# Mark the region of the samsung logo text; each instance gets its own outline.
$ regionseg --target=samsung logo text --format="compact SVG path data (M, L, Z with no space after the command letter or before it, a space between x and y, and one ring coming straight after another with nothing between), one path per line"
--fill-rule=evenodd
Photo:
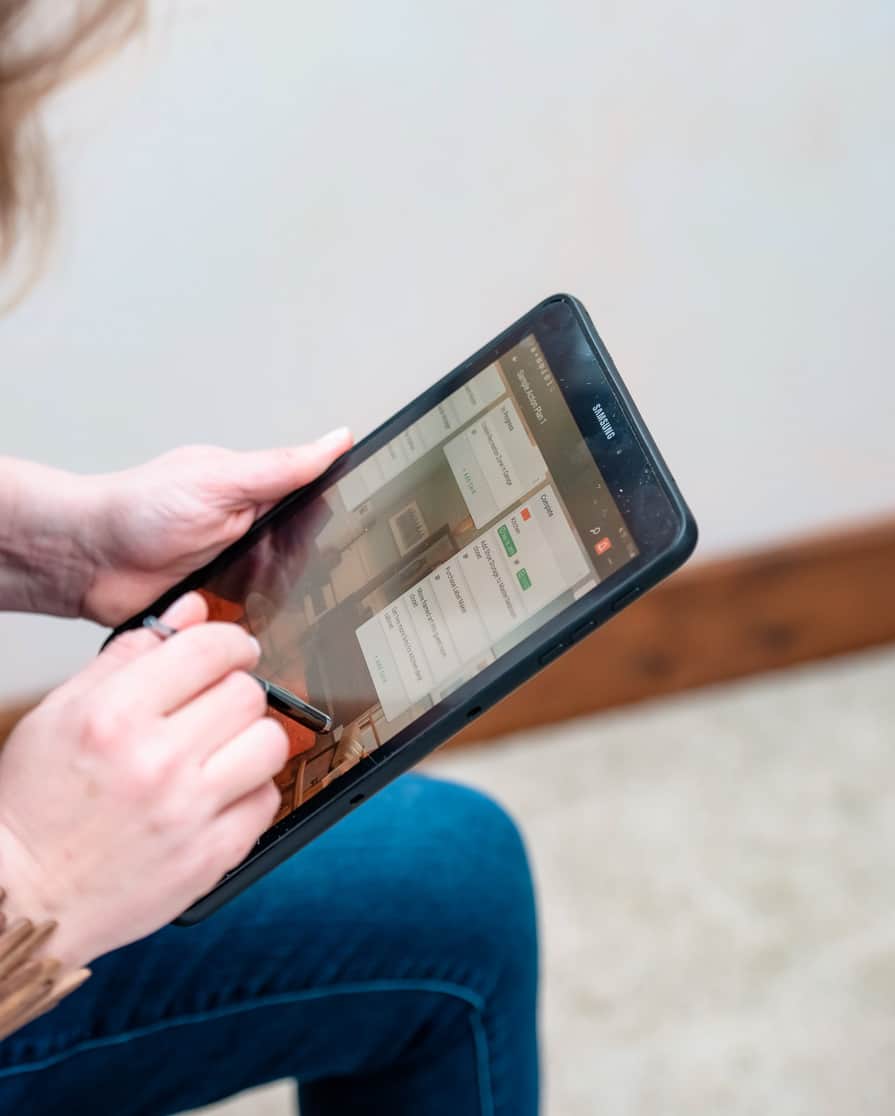
M593 405L592 411L598 422L600 428L607 440L612 440L617 435L609 419L600 403Z

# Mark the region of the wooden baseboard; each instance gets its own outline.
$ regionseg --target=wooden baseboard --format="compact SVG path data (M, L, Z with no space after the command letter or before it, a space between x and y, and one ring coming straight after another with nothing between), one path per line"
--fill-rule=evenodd
M859 529L820 536L723 560L693 563L573 649L457 736L456 743L475 743L514 732L640 701L895 641L895 520ZM0 742L33 703L23 701L0 709Z

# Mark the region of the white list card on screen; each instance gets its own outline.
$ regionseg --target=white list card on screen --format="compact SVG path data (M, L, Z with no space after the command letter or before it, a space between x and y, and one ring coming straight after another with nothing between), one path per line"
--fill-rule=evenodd
M444 452L476 527L482 527L547 478L547 467L540 450L530 437L520 418L514 400L506 398L487 411L476 421L445 444Z
M336 486L348 510L356 509L406 468L437 447L465 424L505 393L506 387L496 364L491 364L454 392L340 480Z
M550 484L544 486L357 629L357 636L386 719L393 720L428 695L434 699L454 682L471 675L470 666L488 658L495 645L592 572L578 540Z

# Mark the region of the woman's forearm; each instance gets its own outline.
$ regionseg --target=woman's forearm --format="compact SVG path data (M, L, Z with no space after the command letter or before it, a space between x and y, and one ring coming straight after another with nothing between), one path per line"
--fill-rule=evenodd
M0 610L39 612L63 616L80 615L83 598L91 582L93 566L89 548L87 527L92 516L91 480L60 470L0 456Z

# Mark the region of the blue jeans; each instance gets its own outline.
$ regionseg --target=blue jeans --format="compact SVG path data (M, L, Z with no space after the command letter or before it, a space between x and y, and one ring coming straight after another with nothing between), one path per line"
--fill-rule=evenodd
M0 1113L46 1116L79 1113L158 1116L209 1103L254 1085L289 1076L298 1078L302 1116L534 1116L538 1106L538 1061L536 1031L537 940L531 879L519 832L493 801L469 789L414 775L402 778L204 923L192 928L168 928L96 962L91 981L57 1008L0 1044Z

